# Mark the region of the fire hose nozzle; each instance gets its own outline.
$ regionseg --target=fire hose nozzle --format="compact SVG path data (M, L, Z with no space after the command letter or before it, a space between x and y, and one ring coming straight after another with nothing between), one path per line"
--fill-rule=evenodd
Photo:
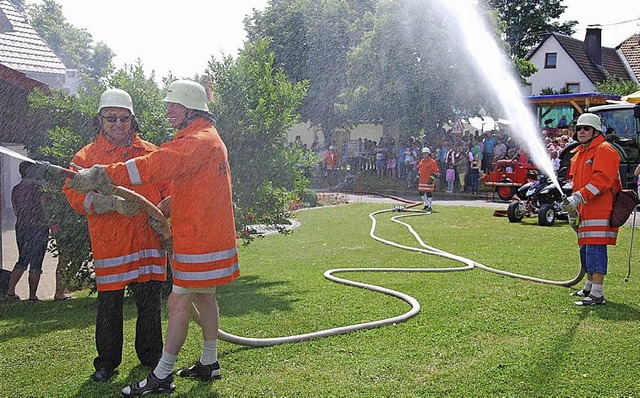
M56 165L51 164L50 162L44 161L36 161L35 163L40 166L46 169L51 170L58 173L67 178L71 178L71 179L75 177L77 173L75 171Z

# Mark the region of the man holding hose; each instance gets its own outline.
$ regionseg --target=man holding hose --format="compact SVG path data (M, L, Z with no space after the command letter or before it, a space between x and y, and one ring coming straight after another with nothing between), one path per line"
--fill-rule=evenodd
M113 195L104 195L93 190L80 193L70 187L70 179L63 188L63 192L71 206L77 213L87 216L98 293L95 338L98 355L94 360L94 381L107 382L121 362L123 345L123 305L125 288L130 285L137 309L135 347L138 358L143 365L152 368L156 366L162 354L161 296L162 282L166 281L166 252L162 249L160 239L149 225L146 214L139 212L140 205ZM148 154L157 151L156 146L139 138L136 133L139 129L136 121L131 98L127 92L119 89L108 89L101 96L97 115L94 122L98 135L95 141L82 148L73 158L74 165L87 169L97 164L107 164ZM136 191L154 204L158 204L168 193L168 184L134 187L130 184L122 184Z
M179 370L176 375L209 381L221 378L217 356L218 328L219 315L215 293L217 285L229 283L239 276L239 271L229 165L226 148L215 128L213 115L209 112L205 90L200 84L185 79L172 82L165 99L168 117L173 127L179 130L172 140L162 145L158 151L121 163L80 171L69 185L80 191L108 190L108 184L136 186L169 181L172 189L170 203L173 237L172 271L174 285L168 301L169 319L165 349L158 365L144 380L122 389L122 394L127 397L174 391L173 372L177 356L187 336L190 311L195 305L203 338L202 355L193 366Z
M571 294L581 298L573 304L584 306L605 305L606 301L603 292L603 283L608 267L607 245L616 245L618 228L610 226L609 220L611 216L614 195L622 189L619 174L620 159L618 153L605 139L602 133L602 125L600 117L591 113L584 113L577 119L575 138L581 144L574 149L568 176L573 180L573 193L562 206L570 214L577 212L580 216L577 228L581 267L587 274L587 280L584 288Z

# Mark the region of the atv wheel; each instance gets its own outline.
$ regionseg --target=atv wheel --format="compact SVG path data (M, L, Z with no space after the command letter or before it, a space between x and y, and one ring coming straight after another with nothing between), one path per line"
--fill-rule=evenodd
M555 221L556 213L552 204L543 204L538 211L538 219L539 225L544 226L549 226L553 225L554 221Z
M525 205L521 202L517 201L509 204L507 211L507 216L509 221L513 223L514 222L521 222L525 214Z
M497 194L499 198L503 201L507 201L511 200L514 195L514 188L510 186L497 186L496 189Z

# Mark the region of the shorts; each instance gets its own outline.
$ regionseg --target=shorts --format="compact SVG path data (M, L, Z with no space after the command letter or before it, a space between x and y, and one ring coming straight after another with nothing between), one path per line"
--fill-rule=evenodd
M580 246L580 255L581 267L589 275L596 273L607 274L608 262L607 245L596 245L588 244Z
M44 226L37 226L31 225L29 226L16 226L15 232L19 256L15 268L24 272L28 269L30 274L42 274L43 261L47 250L49 231L48 227Z
M178 294L204 293L209 294L215 294L216 290L216 286L199 288L186 288L178 286L174 284L172 288L172 292Z

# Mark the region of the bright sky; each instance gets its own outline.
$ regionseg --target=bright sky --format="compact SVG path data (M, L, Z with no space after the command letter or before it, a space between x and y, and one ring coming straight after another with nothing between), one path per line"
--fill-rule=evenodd
M62 7L63 13L68 22L79 28L85 28L92 36L95 42L104 41L116 54L115 62L117 67L133 63L140 57L147 72L154 70L158 81L170 71L178 77L189 77L203 72L212 56L220 60L222 54L235 56L246 38L243 22L244 17L251 14L253 9L264 10L269 0L181 0L177 2L168 2L153 0L112 0L99 2L86 0L56 0ZM575 37L583 41L587 24L602 24L602 39L605 46L614 47L634 33L640 33L640 2L636 0L562 0L567 7L562 20L579 20ZM40 0L27 0L27 3L40 3Z

